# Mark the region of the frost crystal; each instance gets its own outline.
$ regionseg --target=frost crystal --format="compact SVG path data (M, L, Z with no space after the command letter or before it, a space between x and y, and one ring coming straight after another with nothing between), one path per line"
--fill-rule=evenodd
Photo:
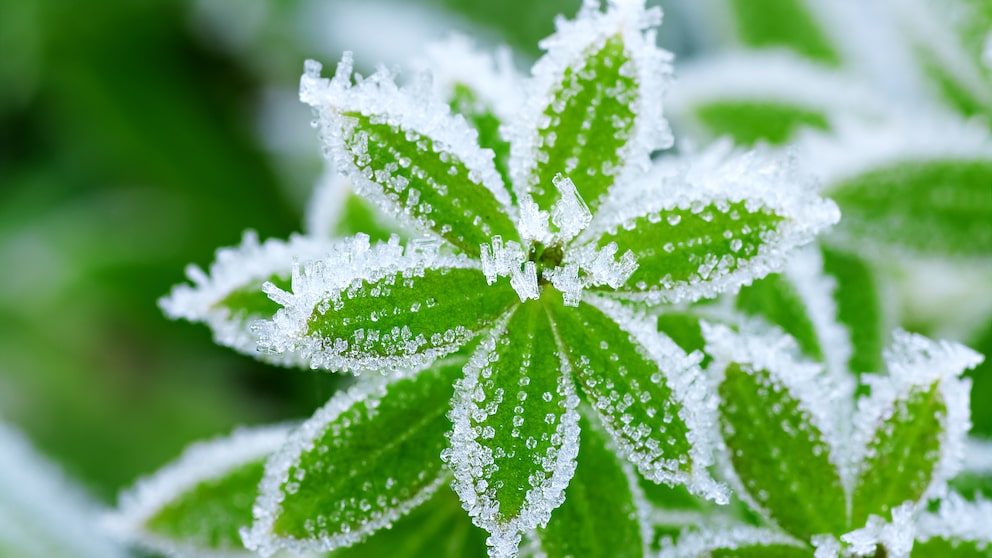
M989 527L989 518L992 518L992 502L983 498L979 498L972 502L966 500L956 493L950 492L941 502L939 509L935 513L923 512L917 523L917 539L924 542L932 538L944 538L952 540L976 541L987 548L992 547L992 531Z
M850 545L850 550L855 554L861 556L870 556L875 554L877 544L884 546L889 556L896 558L907 558L912 550L916 527L914 519L916 508L912 502L907 502L892 509L892 521L888 522L876 515L870 516L866 526L841 536L841 540Z

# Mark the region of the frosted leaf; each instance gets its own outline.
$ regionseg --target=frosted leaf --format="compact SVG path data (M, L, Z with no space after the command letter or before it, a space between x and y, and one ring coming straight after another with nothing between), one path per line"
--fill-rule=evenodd
M985 474L992 474L992 440L970 438L967 443L962 471L967 472Z
M673 85L671 97L666 100L666 110L694 137L716 137L730 135L738 145L750 145L762 140L777 144L786 142L802 127L828 129L837 115L854 115L872 117L887 113L884 102L870 89L843 73L810 63L787 51L761 51L724 55L681 66L678 81Z
M906 251L941 254L985 255L992 252L992 207L985 187L992 178L992 136L982 123L958 120L946 115L923 112L880 123L841 122L832 136L807 134L800 144L809 168L824 180L823 192L837 201L845 216L837 231L839 240L859 251L881 247Z
M651 151L672 145L672 138L660 104L670 72L671 54L656 48L654 27L660 23L661 14L658 8L645 9L643 0L630 1L610 1L604 14L597 2L587 2L575 20L558 19L556 33L540 43L546 54L532 68L533 77L524 96L525 101L511 128L511 170L518 199L532 194L539 206L546 209L553 204L552 177L559 172L571 175L582 197L594 210L613 184L625 182L647 169Z
M558 200L554 203L551 213L551 221L558 229L557 238L558 242L567 243L587 227L592 219L592 215L588 206L576 189L574 183L568 178L557 173L553 179L553 183L558 193Z
M912 502L906 502L892 509L890 522L877 515L870 516L865 527L852 531L841 536L841 540L849 545L848 550L857 556L874 556L876 552L876 546L880 544L885 547L887 555L896 558L907 558L913 549L916 525L915 520L916 508Z
M698 367L700 354L687 355L668 339L658 333L651 321L609 301L588 298L577 308L553 308L556 329L565 353L576 373L579 385L623 456L634 464L641 474L657 483L684 484L694 493L722 503L727 499L726 488L712 480L706 469L712 462L715 421L715 401L705 386Z
M755 552L758 556L762 552L776 552L775 556L792 557L809 556L810 552L802 543L777 530L743 525L733 525L711 529L705 528L698 530L685 532L679 538L677 544L662 548L658 558L694 558L716 554L721 550L729 551L738 550Z
M488 545L492 558L517 556L522 533L546 524L553 510L563 503L566 488L575 470L579 441L578 400L568 362L562 359L545 309L540 303L528 302L521 305L483 341L466 366L464 379L459 382L450 416L453 426L450 448L442 454L455 476L453 486L475 524L489 531Z
M328 164L315 186L313 193L307 203L304 224L304 230L307 237L328 238L350 236L360 233L368 234L373 240L387 240L391 233L407 233L396 220L384 214L365 200L354 193L350 181L344 176L338 173Z
M566 491L564 503L553 512L546 528L538 530L542 552L548 558L564 558L570 556L580 556L586 558L613 558L620 556L633 558L645 556L650 532L646 519L647 505L631 465L616 454L610 444L608 435L593 423L592 410L588 411L580 422L581 430L578 463L575 474Z
M470 254L477 254L479 245L495 234L514 239L516 231L510 218L511 211L510 198L493 163L493 152L478 147L478 135L461 116L452 116L447 105L422 87L398 88L388 71L381 70L367 78L355 77L357 84L352 86L351 57L345 55L332 81L319 77L320 65L310 60L301 81L301 99L315 108L326 151L333 164L349 176L357 193L373 201L389 214L426 232L432 233Z
M709 350L715 361L708 370L720 377L718 388L720 399L721 427L728 461L734 466L726 474L738 484L741 496L773 519L785 530L803 541L822 533L842 534L846 526L847 507L843 479L837 463L845 456L837 444L841 432L832 414L846 419L850 415L849 390L827 389L829 381L818 367L792 361L782 349L788 338L756 337L735 334L723 326L703 326Z
M320 258L343 248L349 241L339 242L324 238L292 236L286 241L271 238L260 244L255 231L245 231L240 246L218 249L208 273L193 264L187 267L186 274L192 284L179 284L174 287L169 295L159 300L159 305L169 318L206 323L213 331L216 343L276 364L298 365L302 362L293 354L260 354L257 350L257 335L248 327L253 320L271 318L279 308L262 291L262 286L267 280L288 288L294 264Z
M148 477L139 480L134 487L120 495L117 513L107 519L108 528L122 538L152 550L172 556L192 555L215 556L249 556L239 538L238 529L251 521L251 504L257 495L265 460L285 442L291 426L278 425L236 431L230 436L190 445L179 458Z
M992 518L992 501L981 498L971 501L966 500L956 493L950 492L942 499L939 508L934 512L922 512L917 521L916 545L926 546L926 542L936 539L943 539L955 546L965 543L974 543L980 550L992 548L992 532L989 528L989 518Z
M105 511L80 488L71 483L63 472L37 452L19 432L0 422L0 547L7 556L22 558L124 558L130 555L107 537L96 520Z
M720 142L695 157L657 165L652 172L608 206L604 207L577 241L583 243L581 250L595 249L616 243L621 251L630 250L638 265L637 270L617 292L617 296L649 303L691 301L733 289L781 268L792 250L813 240L814 236L840 219L835 204L816 196L816 182L798 173L794 160L777 158L765 150L737 153L729 142Z
M834 341L834 361L839 360L842 352L849 348L851 354L846 366L849 371L858 374L877 371L882 368L882 350L890 329L889 324L895 321L891 307L886 298L873 269L869 262L852 253L846 252L821 244L824 271L834 282L833 299L836 310L836 328L846 330L847 345L839 340ZM833 337L832 333L820 342L831 342L826 338Z
M853 493L852 521L857 524L870 514L885 514L891 506L906 500L916 501L943 494L947 481L960 470L964 456L966 436L969 428L969 380L960 378L963 372L981 362L982 357L963 346L945 341L935 342L920 336L899 331L894 334L893 346L884 354L889 372L887 376L864 376L872 394L859 400L852 443L859 466L858 482Z
M982 61L988 68L992 68L992 30L986 37L982 57Z
M506 282L486 287L484 274L476 268L477 263L466 258L438 254L438 242L412 241L403 247L395 237L388 242L371 246L364 237L358 236L343 242L326 259L315 261L294 270L291 293L270 285L266 292L283 307L271 320L255 324L260 347L271 352L292 352L313 368L350 371L417 368L455 350L489 325L517 298Z
M281 547L297 553L305 551L326 551L355 544L377 530L389 527L394 521L425 500L448 478L439 457L447 442L448 421L445 417L453 391L453 385L465 361L461 357L444 361L417 373L399 373L390 377L374 376L364 378L347 391L339 392L310 419L294 431L280 451L268 460L260 487L261 493L254 508L254 524L243 535L247 546L266 557Z

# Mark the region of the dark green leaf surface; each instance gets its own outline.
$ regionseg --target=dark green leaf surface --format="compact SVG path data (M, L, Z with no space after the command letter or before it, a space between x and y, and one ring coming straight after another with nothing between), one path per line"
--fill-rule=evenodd
M689 430L682 416L682 403L676 399L658 363L646 355L645 348L615 321L597 308L582 302L578 308L554 307L554 317L556 328L581 388L621 450L645 476L657 482L684 483L695 465L690 455ZM672 373L687 373L677 367L685 366L672 354Z
M700 322L700 317L688 312L666 312L658 316L658 330L666 335L676 343L686 354L695 351L704 351L706 343L702 333ZM713 358L704 353L704 358L700 365L705 368Z
M360 233L368 234L372 242L388 240L391 234L399 232L395 228L386 224L382 216L378 214L378 209L374 208L368 201L352 192L348 192L344 200L339 219L332 233L335 237L350 237Z
M451 352L491 323L519 298L506 281L489 286L480 270L466 268L442 269L426 269L422 276L405 277L403 272L336 293L323 313L318 305L309 319L309 336L322 339L324 347L351 361L357 366L372 367L378 362L388 366L392 361L434 350Z
M937 382L929 386L917 386L905 397L896 402L894 412L879 424L867 450L852 496L852 511L851 526L863 526L871 514L889 518L891 509L907 501L918 501L930 485L935 467L940 458L941 442L944 432L943 420L948 410Z
M941 538L936 537L924 542L916 541L910 554L911 558L987 558L992 557L992 544Z
M769 101L747 101L719 100L697 106L694 110L696 120L703 126L711 137L730 136L737 145L750 146L762 141L772 144L782 144L790 140L795 133L807 127L822 130L829 129L829 123L826 115L808 108Z
M822 361L823 355L817 336L816 330L807 312L806 306L793 284L783 274L771 274L747 286L742 287L736 300L737 308L747 314L763 317L771 323L780 327L795 339L803 353L816 360Z
M984 361L965 373L965 376L971 378L972 383L971 410L972 434L987 438L992 438L992 405L987 403L992 400L992 319L971 339L969 345L986 356Z
M713 550L710 554L712 558L812 558L813 554L812 549L782 544L772 544L768 545L760 545L744 546L734 549L719 549Z
M778 227L784 218L763 207L749 210L744 202L723 204L723 209L716 203L711 203L698 210L674 208L662 210L635 218L631 226L625 225L605 233L595 243L600 248L614 241L619 247L618 254L630 249L637 259L638 267L621 291L626 292L643 292L660 288L669 288L697 280L713 280L735 271L757 255L764 242L763 237Z
M882 370L882 353L885 331L881 297L872 270L865 261L852 254L821 245L823 260L824 272L836 280L836 289L834 295L837 311L837 320L846 327L849 333L853 351L849 363L849 370L857 374Z
M854 238L867 238L899 248L940 255L992 255L992 194L989 187L992 182L992 160L965 160L908 161L870 171L830 186L827 193L840 205L844 217L839 227Z
M515 194L509 186L511 183L509 171L510 143L504 139L499 130L501 123L492 106L481 99L479 95L466 84L462 83L456 83L451 94L450 105L453 111L464 116L469 123L478 133L479 146L493 151L495 165L512 200Z
M435 489L446 477L439 454L447 445L446 432L451 428L446 416L455 380L460 374L465 359L449 359L407 378L390 381L374 378L348 392L340 393L298 430L282 452L273 458L266 473L279 485L266 488L276 490L281 502L266 511L275 514L270 534L282 539L291 538L309 542L324 541L327 548L352 544L401 515L424 494ZM265 492L257 505L265 507L268 501ZM256 520L255 535L264 526Z
M382 122L363 114L349 113L343 117L353 120L345 130L345 143L359 172L365 174L385 189L383 195L373 194L371 199L391 214L405 213L468 254L478 256L480 244L488 243L491 236L500 235L506 240L517 240L516 229L502 206L495 197L466 166L443 146L412 130Z
M553 101L544 114L548 122L539 129L537 164L530 178L534 199L544 209L550 208L557 198L557 190L551 185L555 175L562 173L573 178L579 194L594 212L624 165L624 149L636 120L631 105L637 102L640 93L636 79L620 68L633 65L621 34L608 38L604 44L591 45L580 62L566 69L561 83L553 95Z
M750 495L785 530L801 540L808 540L812 535L829 533L838 535L846 532L846 499L837 469L830 461L830 449L817 426L812 423L810 416L782 383L765 370L754 370L733 362L727 368L725 377L719 387L721 428L735 471Z
M644 545L638 513L629 479L617 455L608 447L606 435L587 420L580 420L581 440L576 472L568 487L564 504L555 510L546 528L539 531L542 550L551 558L581 557L586 558L638 558L644 556Z
M731 3L733 13L736 19L736 30L741 41L748 46L763 48L787 47L812 60L830 65L840 65L840 57L816 22L803 0L727 0Z
M279 305L270 299L262 290L262 285L267 281L272 283L277 287L284 290L290 290L291 282L291 270L287 269L285 274L275 274L264 280L256 281L234 290L223 299L217 302L214 306L227 309L233 317L244 320L253 319L271 319L279 309Z
M182 494L160 510L146 522L146 527L151 533L186 546L217 551L235 551L244 550L238 529L250 525L252 520L252 507L258 494L258 487L263 475L265 458L260 458L234 469L220 478L204 481Z

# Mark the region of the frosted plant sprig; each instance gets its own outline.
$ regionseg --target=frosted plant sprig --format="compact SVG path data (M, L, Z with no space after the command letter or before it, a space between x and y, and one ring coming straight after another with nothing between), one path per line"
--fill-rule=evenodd
M637 2L612 2L605 11L589 1L575 21L559 21L557 33L542 44L548 52L536 65L517 122L509 124L512 187L504 183L491 150L478 146L479 132L420 79L402 89L384 69L367 78L354 75L347 54L331 80L319 77L319 65L310 61L301 83L301 99L314 106L327 153L363 196L436 242L406 245L353 245L354 250L296 268L289 291L269 285L266 292L284 308L256 330L264 350L293 353L314 368L351 371L378 369L390 375L423 368L473 342L449 414L454 426L443 457L454 476L453 486L476 524L489 531L492 555L514 556L523 533L545 524L564 498L579 452L579 409L585 400L621 456L654 482L680 483L705 496L723 501L725 491L707 475L713 405L699 378L698 355L686 355L635 312L617 303L624 299L653 304L669 300L693 300L739 286L782 265L784 254L839 218L835 206L813 194L814 187L791 167L758 154L742 154L721 146L682 163L671 176L646 173L649 153L671 142L656 98L663 90L671 56L654 47L653 29L661 15ZM416 495L436 484L421 484L379 511L354 510L350 520L318 514L311 522L288 520L299 512L295 502L315 498L320 486L293 487L285 465L269 470L248 545L267 553L280 546L325 550L351 542L419 501ZM292 462L308 478L322 467L305 451ZM313 436L330 435L317 426Z
M946 495L946 482L960 470L969 420L967 415L969 380L961 377L964 371L978 364L982 357L964 347L949 342L934 342L917 335L898 332L886 356L888 374L871 378L872 394L861 398L856 415L835 412L837 403L851 394L834 392L829 376L817 365L796 360L788 348L791 339L735 333L725 326L704 326L709 352L715 359L711 367L720 399L718 406L725 473L740 496L768 521L771 530L745 544L756 552L784 544L782 536L807 549L792 552L798 556L874 555L881 544L890 556L908 556L916 538L916 518L928 500ZM741 542L704 530L691 535L670 552L673 556L698 555L714 550L740 548ZM857 433L849 443L839 434L852 431ZM842 429L838 423L849 419L854 425Z

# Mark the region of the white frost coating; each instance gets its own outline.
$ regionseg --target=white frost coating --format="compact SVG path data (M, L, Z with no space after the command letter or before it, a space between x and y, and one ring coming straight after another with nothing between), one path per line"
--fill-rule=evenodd
M572 180L557 173L553 180L553 184L559 193L559 198L554 205L551 212L551 221L558 229L558 241L562 243L568 243L588 226L592 219L592 215L590 209L577 190Z
M974 438L970 438L967 442L963 471L982 474L992 474L992 440L986 440Z
M942 500L939 508L936 513L922 512L917 522L917 540L924 542L934 538L942 538L954 541L972 541L978 543L979 547L992 545L992 530L989 526L992 515L992 502L981 497L971 503L955 492L949 492Z
M457 159L468 169L470 178L489 190L510 216L514 214L509 195L494 165L492 151L478 147L478 133L459 115L451 115L449 106L424 86L423 80L431 80L425 75L408 88L400 88L395 84L392 74L383 68L366 78L355 74L356 85L352 84L352 55L346 52L338 66L333 79L320 78L321 64L311 60L307 61L300 85L300 99L314 108L328 158L351 179L356 192L375 202L385 211L405 223L435 235L426 217L413 217L391 199L373 172L368 176L356 166L353 155L345 144L345 135L352 119L342 116L346 112L355 112L378 119L382 119L386 124L419 134L433 143L433 148L443 156ZM388 174L388 169L376 169Z
M624 168L615 182L622 184L644 172L650 165L649 155L652 151L669 147L673 140L668 124L663 115L661 99L664 95L671 72L671 54L656 47L654 27L661 24L660 8L645 9L643 0L609 0L607 12L601 13L599 0L585 0L576 20L556 19L556 32L539 43L546 53L532 68L532 76L524 95L525 100L510 128L511 146L511 173L518 200L528 195L534 186L533 170L536 166L540 132L534 123L541 122L546 109L552 104L556 90L560 85L567 68L580 66L590 48L603 45L608 38L618 33L622 34L626 53L630 59L639 94L630 107L636 116L630 138L624 147L621 159Z
M894 413L897 402L906 398L914 388L926 389L937 381L947 414L940 419L943 425L940 447L940 456L935 466L929 486L923 496L923 500L943 496L947 482L961 470L965 456L967 433L970 428L970 379L961 377L964 371L982 362L981 355L964 346L946 341L933 341L919 335L900 331L895 331L893 345L884 352L889 374L885 376L863 375L863 380L871 387L871 396L860 398L855 416L852 443L857 463L861 463L878 428Z
M727 266L734 262L703 262L698 273L689 281L673 281L664 277L658 285L645 285L644 290L622 289L614 296L650 303L691 301L715 296L725 291L731 291L769 273L780 271L795 248L811 242L816 234L839 221L840 213L834 202L817 196L818 183L799 171L794 157L760 149L742 153L734 150L732 143L727 140L717 142L697 155L684 159L676 159L658 164L633 187L620 192L615 201L601 208L591 224L575 241L593 247L603 234L650 224L634 221L674 209L694 211L712 203L718 207L743 201L750 211L768 210L783 218L773 231L765 233L755 256L736 261L737 267L731 271Z
M713 462L713 449L718 445L717 414L717 400L707 385L699 365L702 356L698 351L688 355L669 338L657 330L655 319L636 312L614 300L586 295L583 299L615 321L620 329L630 335L645 357L655 362L674 398L680 405L679 416L687 427L691 472L685 473L677 464L665 463L660 458L660 451L656 454L634 446L627 437L627 425L612 423L608 417L601 414L601 422L627 460L631 461L645 477L657 483L684 484L693 493L721 504L729 502L729 489L712 478L707 469Z
M414 336L407 329L390 333L400 350L393 356L350 356L346 354L353 344L359 346L369 338L329 339L308 334L308 319L316 312L324 313L334 311L334 306L349 289L390 277L398 281L414 281L430 270L465 268L478 269L478 262L465 257L439 254L439 242L432 239L413 240L404 247L395 234L388 242L370 245L368 236L360 234L337 242L324 259L312 261L303 266L293 266L291 293L267 283L263 288L272 300L283 306L271 320L256 322L252 330L257 334L259 349L275 353L293 352L301 362L309 363L310 368L354 372L376 369L384 371L420 367L454 350L473 332L450 330L436 340L428 340L422 335ZM407 308L391 309L387 311L415 311Z
M709 556L712 551L719 550L731 550L743 548L751 548L775 545L787 545L801 548L805 547L802 543L777 530L741 525L725 526L721 525L714 529L690 530L686 531L679 537L676 545L664 547L658 555L659 558L696 558L700 556Z
M124 558L129 554L101 534L94 518L104 512L97 503L76 486L52 463L43 458L19 432L0 422L0 541L5 549L18 552L17 558Z
M446 39L427 45L423 59L414 60L413 67L419 71L428 71L433 74L435 95L443 99L449 99L456 84L466 85L487 105L491 106L496 116L503 122L509 121L516 113L523 101L523 78L513 66L511 51L506 47L497 48L495 56L476 48L471 38L458 34L451 34Z
M428 499L446 481L446 475L441 475L419 492L400 502L394 502L392 507L377 517L371 517L366 523L354 526L346 532L331 533L311 539L300 539L278 535L273 530L274 523L283 511L281 505L286 495L282 487L289 479L290 471L302 454L313 450L316 441L324 435L327 428L343 413L359 403L366 403L370 408L386 394L387 387L398 380L409 378L416 372L404 371L388 376L365 376L347 390L338 392L308 420L291 432L277 453L271 456L266 463L264 475L259 487L260 494L253 508L254 522L251 527L241 529L241 537L246 547L266 557L284 548L298 554L309 552L325 552L357 543L379 529L391 527L392 523Z
M848 396L842 401L853 402L856 378L849 372L848 365L853 351L850 331L839 322L835 293L837 286L836 280L824 273L822 252L815 246L809 246L796 252L786 265L784 275L792 283L804 305L808 317L813 325L818 344L823 354L827 372L831 375L833 385L846 392ZM845 410L838 410L838 414L845 415Z
M853 485L853 466L847 457L850 453L846 434L850 429L843 424L851 415L848 402L851 394L847 382L839 382L836 376L827 373L820 364L800 361L795 358L798 353L794 340L787 335L773 334L762 336L739 334L725 326L701 322L702 332L707 344L707 353L714 359L707 371L714 375L715 382L722 381L727 365L735 362L768 372L773 381L784 386L792 398L797 400L799 409L807 413L813 426L820 430L823 439L830 449L829 460L837 469L845 488ZM744 498L749 495L728 463L728 473L738 486L739 492ZM761 505L756 505L756 509L762 509Z
M870 516L865 527L852 531L841 536L841 540L849 545L848 550L857 556L873 556L876 551L876 547L879 543L885 547L888 556L895 558L907 558L912 550L916 530L915 515L917 510L914 503L908 501L892 509L892 521L888 522L879 516L875 515Z
M904 162L920 162L940 160L992 159L992 137L987 126L978 121L964 121L961 117L932 110L923 110L917 107L911 112L904 112L882 122L868 122L855 119L839 119L830 134L808 131L800 135L797 141L805 168L823 181L824 193L829 194L831 187L865 172Z
M840 541L836 539L833 535L814 535L809 542L815 547L814 558L839 558L841 547Z
M171 556L204 555L204 549L194 548L163 537L147 529L145 523L164 507L189 490L206 481L222 478L230 472L248 463L266 458L280 448L287 439L292 425L276 425L264 427L236 430L229 436L194 444L188 447L179 458L148 477L139 480L134 487L120 495L117 513L106 518L106 526L113 533L123 539ZM208 553L212 556L247 556L247 552Z
M992 30L986 37L983 51L982 56L982 61L988 68L992 68Z
M549 478L537 473L530 479L524 505L519 515L504 522L498 521L499 502L493 489L488 486L488 480L484 470L494 464L493 452L482 445L478 440L485 435L482 427L472 425L488 414L484 393L479 384L483 373L497 362L493 357L497 349L497 340L506 333L506 326L513 313L508 313L482 342L465 367L465 377L457 383L452 407L449 416L453 424L450 448L441 455L454 473L453 488L476 525L490 533L487 543L491 558L512 558L518 555L523 533L546 525L552 513L565 500L565 490L575 471L579 445L579 425L578 398L567 359L562 358L557 388L564 407L554 435L559 439L558 447L551 446L541 464ZM564 354L563 349L558 347L559 354Z
M321 258L339 249L342 243L325 238L306 237L293 235L288 242L271 238L260 244L256 232L249 230L244 232L241 244L236 247L218 249L208 273L193 264L186 267L186 275L192 284L181 284L174 286L170 294L157 302L167 317L205 323L212 328L215 341L219 344L273 363L288 365L294 365L300 362L293 354L274 355L257 353L257 336L250 330L249 322L258 316L233 315L228 309L217 305L233 292L268 280L274 275L289 276L295 262L304 262Z
M839 114L854 114L871 117L887 113L885 102L862 83L846 74L814 64L796 54L786 51L753 51L706 58L680 67L678 79L674 84L666 105L669 114L691 125L699 126L694 115L698 108L714 103L727 102L767 102L800 108L823 114L829 120Z

